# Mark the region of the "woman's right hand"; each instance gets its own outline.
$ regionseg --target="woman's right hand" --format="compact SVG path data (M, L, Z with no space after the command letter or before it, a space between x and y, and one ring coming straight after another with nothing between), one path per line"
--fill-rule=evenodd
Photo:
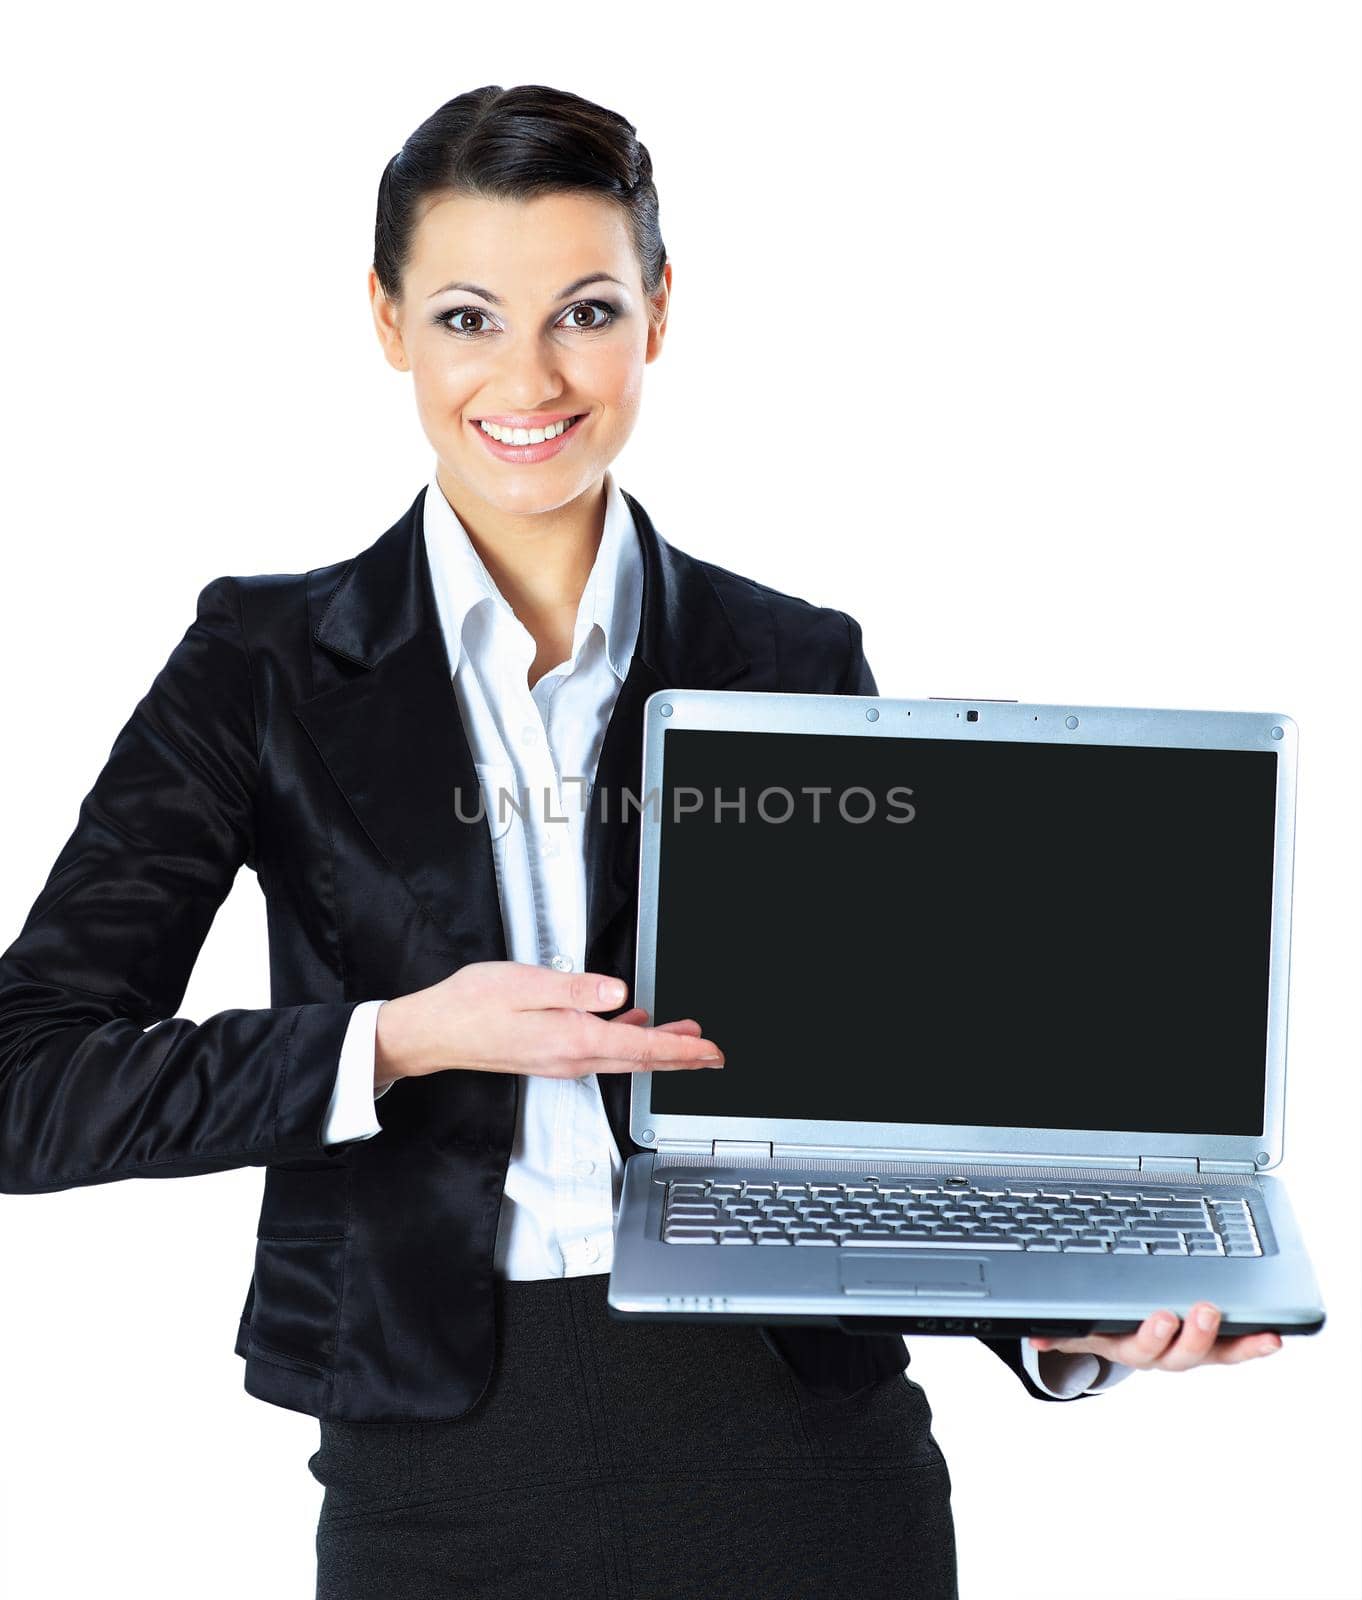
M385 1002L378 1012L375 1060L375 1092L399 1078L457 1069L575 1078L602 1072L659 1071L723 1065L722 1052L702 1036L698 1022L687 1019L646 1027L646 1012L637 1006L609 1021L593 1013L617 1009L628 995L623 981L597 973L564 973L552 968L509 961L471 962L432 986Z

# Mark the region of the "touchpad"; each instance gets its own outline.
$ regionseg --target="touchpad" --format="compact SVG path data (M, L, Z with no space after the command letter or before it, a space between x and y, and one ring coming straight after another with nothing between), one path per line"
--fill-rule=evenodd
M865 1249L841 1253L841 1285L846 1293L967 1297L985 1296L990 1292L986 1280L986 1262L977 1258L929 1258L923 1255L908 1255L900 1250L877 1251Z

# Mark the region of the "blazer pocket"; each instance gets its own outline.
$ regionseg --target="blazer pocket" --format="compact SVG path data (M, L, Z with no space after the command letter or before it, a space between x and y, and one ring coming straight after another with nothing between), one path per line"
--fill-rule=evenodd
M257 1240L254 1268L254 1298L250 1323L249 1344L263 1359L301 1366L308 1370L328 1373L335 1360L335 1332L342 1277L345 1245L343 1238L286 1239L263 1237Z
M302 1366L308 1370L329 1371L335 1357L335 1328L343 1275L350 1174L348 1167L324 1160L271 1164L266 1170L265 1187L257 1229L249 1339L262 1358Z

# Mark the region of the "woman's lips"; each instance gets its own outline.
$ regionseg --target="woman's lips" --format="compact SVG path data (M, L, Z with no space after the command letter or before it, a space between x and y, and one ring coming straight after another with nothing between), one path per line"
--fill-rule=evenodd
M482 428L478 422L470 423L483 445L497 459L514 463L533 464L550 459L566 448L577 432L582 428L589 414L583 414L563 432L538 444L518 445L506 445L495 439Z

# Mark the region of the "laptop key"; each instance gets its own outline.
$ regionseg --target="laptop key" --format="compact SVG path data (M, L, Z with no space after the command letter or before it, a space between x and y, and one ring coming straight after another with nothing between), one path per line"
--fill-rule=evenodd
M944 1239L938 1236L926 1240L905 1238L900 1234L887 1240L878 1238L869 1239L857 1234L842 1241L842 1248L863 1247L867 1248L966 1249L992 1250L1001 1249L1022 1249L1021 1244L1014 1242L1004 1242L979 1244L973 1239Z

